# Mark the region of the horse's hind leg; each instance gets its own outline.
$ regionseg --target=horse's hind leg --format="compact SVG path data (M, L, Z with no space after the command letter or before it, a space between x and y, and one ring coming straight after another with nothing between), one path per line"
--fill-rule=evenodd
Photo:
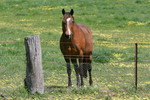
M89 77L89 81L91 87L93 84L91 70L92 72L92 67L90 62L88 65Z
M65 57L66 64L67 62L67 67L68 79L68 87L71 87L72 86L71 77L71 70L70 63L70 59L66 58Z
M88 61L87 60L88 66L88 68L87 66L89 73L89 83L91 87L93 84L91 70L92 72L92 64L91 66L92 60L92 55L90 55Z
M77 62L78 61L74 58L71 59L71 60L74 66L75 71L76 73L77 84L78 88L80 86L79 73L79 68Z
M86 78L87 78L87 57L86 54L83 60L83 77Z

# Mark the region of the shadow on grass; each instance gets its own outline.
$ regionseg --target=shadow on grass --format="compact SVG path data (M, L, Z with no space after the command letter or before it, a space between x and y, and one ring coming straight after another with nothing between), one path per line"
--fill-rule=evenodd
M46 86L44 87L45 91L53 92L58 93L62 93L67 91L65 90L69 87L65 86L58 86L55 85L51 86Z
M47 92L50 94L55 95L68 93L67 88L69 87L65 86L61 86L54 85L50 86L45 86L44 88L46 93Z
M43 88L47 89L51 89L49 90L54 89L65 89L69 87L66 86L46 86Z

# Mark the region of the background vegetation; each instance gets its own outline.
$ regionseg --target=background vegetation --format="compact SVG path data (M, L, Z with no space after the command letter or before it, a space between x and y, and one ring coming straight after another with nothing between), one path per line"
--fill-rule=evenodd
M150 53L149 54L150 46L150 1L148 0L78 0L58 0L60 1L52 0L0 0L0 99L71 99L108 99L150 99L150 81L149 77L150 69L149 65ZM75 73L72 69L72 75L73 87L70 89L67 88L67 79L66 66L62 55L59 48L59 40L62 33L61 26L62 16L61 12L63 8L68 12L73 7L75 14L74 12L75 22L78 23L85 24L90 27L93 33L94 48L93 57L93 64L92 62L93 69L92 73L94 82L94 87L89 87L88 79L84 79L85 83L85 87L81 88L76 88L76 82ZM24 36L31 36L35 34L40 34L41 43L42 47L42 52L45 87L45 94L41 95L37 93L36 95L31 95L24 87L24 79L25 77L26 63L24 41ZM134 81L134 44L135 42L139 43L138 48L138 62L138 91L135 90Z

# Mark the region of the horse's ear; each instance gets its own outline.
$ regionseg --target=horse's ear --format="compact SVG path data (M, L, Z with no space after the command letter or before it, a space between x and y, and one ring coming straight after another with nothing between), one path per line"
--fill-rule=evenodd
M73 15L74 14L74 10L72 9L71 8L70 14Z
M65 10L63 8L62 10L62 14L64 15L65 14Z

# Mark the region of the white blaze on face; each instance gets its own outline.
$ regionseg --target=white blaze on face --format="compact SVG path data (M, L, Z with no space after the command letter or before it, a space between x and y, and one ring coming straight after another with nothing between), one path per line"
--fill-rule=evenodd
M69 28L69 23L71 19L72 18L68 18L67 21L67 27L69 34L70 35L71 35L70 26Z

